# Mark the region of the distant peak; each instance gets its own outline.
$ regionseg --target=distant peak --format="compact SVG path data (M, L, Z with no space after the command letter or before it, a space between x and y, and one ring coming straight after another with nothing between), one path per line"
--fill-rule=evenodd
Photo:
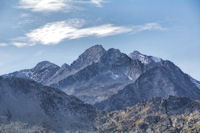
M54 64L48 61L42 61L37 64L37 65L41 65L50 64Z
M94 48L99 48L104 49L102 45L98 44L94 45L87 49Z
M60 67L63 68L69 68L71 66L65 63Z
M134 51L129 54L129 57L141 56L145 56L145 55L136 50Z
M91 47L86 50L83 54L85 53L94 52L100 52L105 51L105 50L102 45L95 45Z
M156 63L162 61L162 60L163 59L152 56L148 56L143 54L138 51L134 51L128 55L130 56L129 57L134 60L138 60L142 62L144 64Z
M136 50L131 53L132 54L143 55L138 51Z
M39 62L34 68L36 70L43 69L51 66L56 68L60 67L48 61L41 61L43 62Z
M102 55L104 55L104 54L106 51L103 47L102 45L95 45L91 47L86 50L79 56L77 60L72 63L71 66L75 69L79 69L91 64L91 63L96 62L98 62Z
M119 54L117 55L121 54L120 50L118 49L111 48L109 49L108 49L107 53L112 54Z

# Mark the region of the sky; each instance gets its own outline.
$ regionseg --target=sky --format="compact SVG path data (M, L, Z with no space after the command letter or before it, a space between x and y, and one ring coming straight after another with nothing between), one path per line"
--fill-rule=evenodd
M0 74L4 74L23 69L31 68L41 61L47 60L61 66L62 64L67 63L69 64L77 58L86 49L96 44L101 44L105 49L116 48L127 54L135 50L137 50L144 54L155 56L174 62L178 66L186 73L200 81L200 0L114 0L0 0Z

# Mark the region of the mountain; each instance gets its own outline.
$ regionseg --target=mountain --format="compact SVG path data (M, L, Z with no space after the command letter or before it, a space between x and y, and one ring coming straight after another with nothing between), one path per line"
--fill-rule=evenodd
M161 98L153 98L147 101L144 101L137 104L135 106L129 107L123 110L115 111L99 117L99 121L101 122L100 126L98 127L98 131L99 133L122 132L145 133L161 133L159 132L166 133L184 133L193 132L195 133L200 132L200 102L194 101L184 97L177 97L171 96L165 99Z
M46 128L53 131L61 133L65 131L77 131L75 130L89 131L93 130L94 125L97 112L91 105L85 104L81 101L75 97L67 95L63 92L58 89L53 88L42 85L33 81L28 80L14 77L10 78L4 78L0 77L0 126L0 130L3 125L13 125L17 123L23 123L19 125L22 125L27 123L33 126L38 127Z
M105 53L105 49L100 45L95 45L85 50L74 62L73 61L71 65L65 64L50 78L49 79L45 84L48 85L55 84L71 75L72 75L84 68L92 64L93 63L98 62L101 56Z
M200 99L200 89L192 82L190 77L186 74L181 71L178 67L171 62L169 61L161 61L161 62L157 64L157 66L147 71L140 76L135 82L128 85L121 90L116 94L112 96L108 99L99 103L96 104L97 107L101 109L108 110L114 110L123 109L129 106L131 106L141 101L149 99L153 97L162 97L164 98L170 96L170 95L175 96L182 96L187 97L193 99Z
M24 133L28 132L33 133L45 133L56 132L60 133L69 132L98 132L102 133L111 132L182 132L199 132L200 121L199 117L200 113L200 101L196 101L200 99L200 82L185 73L172 62L155 57L145 55L135 51L128 55L117 49L111 48L106 50L100 45L96 45L86 50L82 55L70 65L65 63L60 67L47 61L40 62L34 68L19 71L6 75L0 76L0 132L20 133Z
M123 92L120 97L124 94L129 93L128 88L136 88L137 92L139 96L134 98L134 102L130 102L130 106L141 100L155 96L162 96L164 97L169 95L186 96L181 94L187 92L188 92L188 95L199 99L199 91L193 88L200 88L200 83L188 75L182 72L179 68L169 61L164 60L156 57L144 55L137 51L135 51L127 55L123 53L119 50L113 48L106 50L100 45L95 45L90 48L86 50L70 65L64 64L60 67L56 65L49 62L42 62L38 64L34 69L24 70L12 73L3 77L19 77L33 80L47 86L50 86L58 88L66 92L67 94L76 96L83 101L90 104L94 104L98 103L103 102L101 108L107 108L103 103L109 103L107 99L109 98L113 100L111 100L112 106L108 104L109 108L113 106L118 106L112 104L118 104L118 100L113 103L114 99L118 99L118 92ZM154 91L148 95L142 93L146 92L141 92L141 90L148 92ZM131 99L135 92L129 94ZM122 105L125 107L129 104ZM139 85L139 82L144 83ZM111 96L115 95L114 98ZM148 90L147 85L149 85ZM137 83L134 82L137 80ZM146 79L150 79L149 81ZM175 92L172 91L179 91Z
M72 69L81 69L93 63L98 62L102 55L105 55L103 54L107 51L101 46L103 45L95 45L93 46L88 49L82 54L80 55L78 59L74 61L71 65Z
M72 74L72 70L70 66L71 65L69 65L65 63L66 64L64 64L60 67L61 68L57 70L56 73L49 78L48 79L47 81L46 79L45 85L47 85L51 84L56 83L65 78L71 74Z
M60 68L60 67L50 62L47 61L43 61L39 63L34 67L35 68L23 70L15 72L10 74L4 75L4 77L17 77L27 79L33 80L39 83L45 83L49 78L50 77L54 75Z
M198 81L188 75L193 83L200 89L200 81Z
M152 56L149 56L142 54L138 51L134 51L128 55L130 56L129 57L134 60L138 60L142 62L142 63L146 65L149 64L157 63L163 61L161 60L163 59Z
M94 104L97 102L103 101L112 95L115 94L121 89L128 84L135 81L143 72L144 70L144 66L141 62L137 60L133 60L126 55L127 54L122 53L118 50L113 48L108 50L101 57L98 62L94 62L90 65L87 66L76 73L72 75L71 75L55 84L50 85L52 86L63 90L68 94L76 96L82 100L87 103Z

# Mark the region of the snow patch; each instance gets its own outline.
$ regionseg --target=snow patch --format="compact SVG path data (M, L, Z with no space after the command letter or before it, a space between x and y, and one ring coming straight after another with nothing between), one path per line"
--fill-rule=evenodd
M155 62L157 63L162 61L162 59L157 57L152 56L151 59Z
M128 75L129 80L133 80L133 78L129 76Z

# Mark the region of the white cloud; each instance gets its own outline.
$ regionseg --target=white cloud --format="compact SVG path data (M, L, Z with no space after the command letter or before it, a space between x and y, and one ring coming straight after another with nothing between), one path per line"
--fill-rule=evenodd
M132 32L133 33L152 30L162 30L166 29L164 28L160 25L157 23L148 23L143 25L127 27L123 26L116 26L112 24L107 24L91 27L82 28L83 24L84 26L85 21L80 19L71 19L67 21L61 21L50 23L45 24L45 25L33 30L28 33L23 37L21 37L14 39L14 41L13 45L18 46L16 47L31 46L38 44L47 45L54 45L59 43L65 39L70 39L68 40L75 39L80 39L78 38L93 36L98 37L102 37Z
M95 4L97 7L102 7L103 0L91 0L91 3Z
M0 47L5 47L9 45L6 43L0 43Z
M20 0L19 7L20 8L29 9L35 12L50 11L55 11L62 10L62 9L67 7L67 5L64 0Z
M44 12L61 11L68 11L76 8L75 4L94 4L98 7L102 7L103 0L19 0L19 3L18 8L28 9L34 12Z
M30 46L32 45L26 44L28 43L18 42L14 42L11 44L17 47L19 47Z
M133 27L133 32L147 31L154 30L158 30L162 31L167 29L165 28L163 28L160 24L156 23L148 23L144 25L134 26Z
M46 45L56 44L60 42L65 39L74 39L91 36L95 36L100 37L118 34L128 32L129 32L132 30L127 27L114 26L111 24L107 24L94 27L84 28L78 28L71 25L67 22L63 21L58 21L60 22L50 23L49 23L37 29L33 30L29 33L26 34L26 36L31 42L36 43L40 43Z

